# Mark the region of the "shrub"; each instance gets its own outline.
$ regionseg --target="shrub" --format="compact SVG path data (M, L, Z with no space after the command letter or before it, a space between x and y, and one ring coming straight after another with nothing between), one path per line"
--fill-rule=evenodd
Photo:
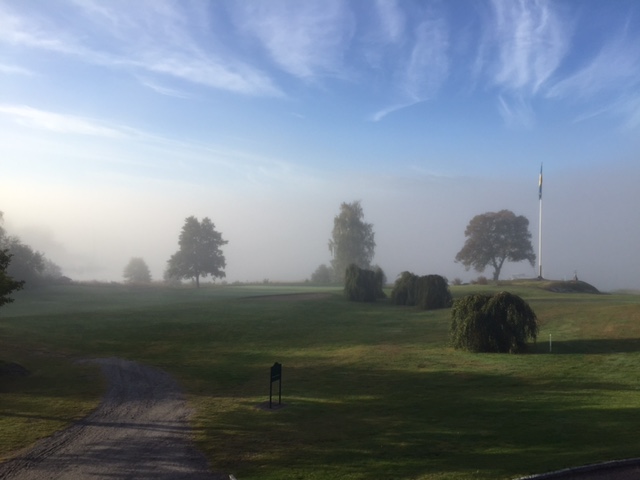
M427 275L418 278L416 285L417 291L416 295L418 307L425 310L445 308L451 307L452 303L452 297L449 290L447 280L443 277L439 275Z
M345 285L344 289L345 295L349 301L369 302L373 302L377 299L385 296L382 290L382 283L384 275L381 269L375 272L371 270L360 269L356 264L352 264L346 269L345 276Z
M537 317L528 304L519 296L506 292L501 292L494 295L477 294L469 295L455 302L451 314L451 340L454 348L467 350L473 352L518 353L526 351L528 339L536 341L538 330Z
M428 275L419 277L409 272L405 271L400 276L394 285L391 295L392 301L397 305L417 306L423 309L432 309L447 308L452 305L452 299L446 279L439 275Z
M391 299L394 304L411 306L416 305L416 292L417 288L416 285L418 277L412 273L407 271L403 271L395 283L391 293Z

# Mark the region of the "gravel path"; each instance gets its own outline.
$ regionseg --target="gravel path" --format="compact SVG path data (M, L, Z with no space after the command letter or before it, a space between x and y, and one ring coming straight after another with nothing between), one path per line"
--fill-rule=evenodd
M14 480L75 479L143 479L166 480L170 479L215 480L229 479L227 475L210 473L206 458L193 446L188 418L190 413L179 387L167 373L133 362L113 358L96 360L110 384L108 392L97 410L85 419L54 435L37 443L32 449L0 465L0 478Z

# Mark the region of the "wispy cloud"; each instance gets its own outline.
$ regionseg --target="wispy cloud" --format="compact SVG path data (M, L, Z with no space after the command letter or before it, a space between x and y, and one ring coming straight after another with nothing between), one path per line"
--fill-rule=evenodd
M420 18L414 22L411 30L403 32L402 49L394 50L395 58L387 67L392 69L393 92L396 99L388 106L370 115L369 120L376 122L393 113L435 97L449 74L450 62L448 25L441 17L428 10L420 12ZM396 19L387 27L393 32L394 38L401 34L397 29L401 25L405 26L403 21Z
M0 105L0 114L3 114L15 122L26 127L42 129L58 133L86 135L116 138L120 138L128 136L126 130L107 126L97 121L72 115L62 114L45 111L26 106L6 105Z
M181 91L160 85L154 81L144 78L138 78L139 82L144 86L162 95L178 98L186 99L191 97L191 95Z
M49 50L61 53L75 53L77 47L69 39L67 35L62 32L55 36L51 36L48 30L49 26L31 19L24 18L16 14L5 5L0 4L0 42L12 45Z
M567 97L578 98L590 97L599 93L609 91L618 91L640 84L638 73L640 69L640 51L637 47L638 39L630 42L623 39L618 39L603 47L597 55L589 62L573 74L554 84L547 92L547 98L563 98Z
M434 20L427 19L417 26L415 34L415 42L412 48L406 67L403 72L402 84L407 95L415 101L421 101L434 95L447 77L449 65L448 54L448 34L445 23L440 19Z
M535 116L531 105L526 99L521 96L510 96L506 97L502 95L498 97L498 104L500 113L506 125L512 128L531 128L535 123Z
M387 116L393 113L420 103L419 101L412 101L405 103L397 104L387 107L376 112L367 118L369 120L375 122L381 121L383 119Z
M321 2L291 2L276 0L267 2L238 2L234 17L238 28L248 35L253 35L266 50L273 61L287 73L303 79L312 80L319 76L344 76L344 55L354 31L354 20L347 3L337 0L329 0Z
M84 44L66 32L63 25L42 21L34 17L24 18L0 6L0 42L22 47L45 50L73 56L82 61L111 68L159 74L217 89L250 95L279 96L283 94L269 76L247 63L216 51L214 39L208 38L211 34L205 31L192 32L198 23L189 21L180 9L167 2L153 2L142 5L130 4L126 6L98 3L91 0L76 0L75 5L78 9L70 11L69 15L81 16L75 24L91 30L92 43Z
M406 18L397 0L376 0L375 4L377 11L377 17L380 23L380 30L384 40L393 43L400 41L403 37L406 24Z
M561 17L560 12L554 9L555 5L543 0L530 1L526 0L509 1L493 0L494 23L490 28L496 32L492 40L497 51L498 63L493 66L495 84L511 91L517 91L534 95L546 81L553 75L568 51L571 32L571 24Z
M18 75L31 76L35 74L32 71L19 66L14 65L0 64L0 73L4 74L13 75Z

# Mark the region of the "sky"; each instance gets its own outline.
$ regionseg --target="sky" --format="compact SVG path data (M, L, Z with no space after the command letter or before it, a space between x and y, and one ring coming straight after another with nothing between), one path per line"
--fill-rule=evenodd
M318 265L331 262L328 241L341 202L361 201L366 222L373 223L377 247L374 259L392 282L402 270L470 281L480 274L453 261L464 244L465 227L475 215L507 209L529 218L534 252L540 252L544 277L563 280L577 276L604 291L640 287L640 8L638 1L506 0L318 0L182 0L178 1L0 0L0 204L6 230L43 252L74 280L123 281L122 272L131 257L142 257L159 281L169 258L178 248L178 237L186 216L209 217L225 238L226 282L307 280ZM538 275L538 262L505 264L501 278ZM539 245L540 209L537 179L543 163L542 241Z

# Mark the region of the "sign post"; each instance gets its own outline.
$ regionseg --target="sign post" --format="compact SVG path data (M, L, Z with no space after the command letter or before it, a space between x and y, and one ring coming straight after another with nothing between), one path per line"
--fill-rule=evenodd
M273 383L278 381L279 385L278 396L278 405L281 405L282 378L282 365L276 361L270 370L270 383L269 406L270 410L272 407Z

